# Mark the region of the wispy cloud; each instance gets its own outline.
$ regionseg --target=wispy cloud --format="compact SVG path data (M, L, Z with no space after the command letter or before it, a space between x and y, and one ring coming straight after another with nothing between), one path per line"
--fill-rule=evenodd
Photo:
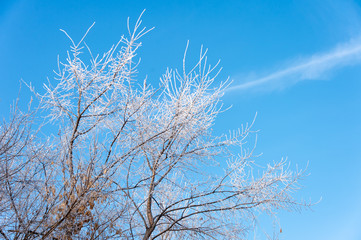
M247 81L237 85L231 86L228 91L237 91L252 89L273 90L285 87L296 83L303 80L312 80L324 78L326 74L335 69L346 66L361 63L361 41L357 41L344 44L325 53L320 54L316 54L310 57L289 65L281 69L272 72L261 77L247 79Z

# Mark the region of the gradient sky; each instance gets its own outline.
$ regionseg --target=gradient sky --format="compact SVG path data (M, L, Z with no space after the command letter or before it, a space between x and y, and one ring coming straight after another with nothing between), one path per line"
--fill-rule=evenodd
M292 167L304 168L308 165L308 175L302 183L304 187L295 195L299 199L310 199L314 202L321 201L310 210L301 212L280 212L278 222L283 231L279 239L306 240L357 240L361 238L361 2L346 0L322 0L284 1L280 0L196 1L129 1L115 0L109 1L77 0L53 1L45 0L26 0L14 1L0 0L0 117L7 117L10 105L18 94L20 79L33 84L37 90L42 91L43 82L54 77L52 70L56 68L58 54L63 59L70 43L66 36L58 29L64 29L77 42L92 23L97 22L86 39L87 44L96 52L101 53L115 43L126 30L126 20L128 16L135 21L141 12L146 9L143 19L144 26L156 28L143 38L143 47L138 53L142 59L139 70L139 78L146 76L155 84L167 67L180 68L185 47L189 39L188 60L190 65L197 60L201 45L209 49L209 63L216 63L220 58L223 68L219 82L229 77L234 82L223 98L225 106L233 105L231 109L220 115L215 127L216 133L240 127L241 123L250 122L258 114L254 128L259 131L257 153L264 153L258 160L261 164L287 157ZM31 94L23 87L21 97L25 103ZM255 239L265 239L259 226ZM268 229L266 222L262 227Z

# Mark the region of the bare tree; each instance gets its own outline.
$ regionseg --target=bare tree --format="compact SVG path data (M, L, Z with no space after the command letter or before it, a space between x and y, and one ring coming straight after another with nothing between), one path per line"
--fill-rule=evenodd
M136 79L137 68L136 51L141 45L140 38L150 30L140 28L141 22L139 18L132 31L128 23L129 37L124 37L105 54L94 56L84 41L85 35L77 44L70 38L72 44L65 63L60 62L55 83L46 85L44 94L37 93L42 111L37 112L37 117L46 117L47 129L36 135L31 129L32 118L27 115L15 115L8 125L4 123L1 129L1 180L0 235L6 239L241 239L246 237L255 215L260 210L273 215L277 209L293 209L309 205L292 199L291 193L296 189L303 172L288 170L286 161L282 160L263 168L254 163L253 146L247 148L245 144L248 137L252 132L250 124L222 136L214 136L212 129L216 118L223 109L219 101L228 85L227 81L217 85L215 81L220 68L207 65L206 52L201 52L199 62L187 72L184 55L182 71L167 70L156 87ZM90 63L83 62L83 50L90 56Z

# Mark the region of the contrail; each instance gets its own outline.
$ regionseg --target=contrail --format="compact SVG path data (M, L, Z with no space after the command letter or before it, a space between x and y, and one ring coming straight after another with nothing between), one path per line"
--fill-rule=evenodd
M355 63L360 61L361 57L361 43L356 44L349 44L339 48L333 50L323 54L317 54L301 62L302 63L295 64L267 75L263 77L234 86L229 88L227 91L243 90L262 86L267 84L278 83L282 80L282 82L287 82L287 80L294 82L310 79L316 79L320 77L325 72L334 68L342 66L351 65ZM272 85L269 87L274 88Z

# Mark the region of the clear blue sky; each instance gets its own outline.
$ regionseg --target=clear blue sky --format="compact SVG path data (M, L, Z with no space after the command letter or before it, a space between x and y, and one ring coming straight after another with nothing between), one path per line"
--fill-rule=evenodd
M303 240L307 239L316 240L357 240L361 238L361 2L346 0L263 1L259 0L229 1L129 1L116 0L110 1L76 0L57 1L42 0L0 0L0 112L2 117L7 115L10 103L17 97L20 79L32 83L40 92L47 77L53 78L52 70L56 68L57 55L64 59L66 50L70 44L67 38L59 29L64 29L77 41L92 23L97 22L85 42L100 53L119 39L126 29L126 18L136 19L144 8L143 25L156 28L143 39L143 46L139 53L142 59L139 77L147 76L152 82L156 82L167 67L180 67L187 40L190 40L189 61L194 61L202 44L209 49L209 61L215 63L220 59L223 69L219 82L229 76L233 81L232 89L226 93L223 100L226 106L233 105L231 109L219 117L215 131L218 132L236 128L242 123L252 120L256 112L258 113L255 129L260 129L257 151L264 154L258 160L263 163L287 157L293 168L298 164L302 169L308 164L308 176L302 183L305 187L295 196L316 201L323 200L310 211L299 213L280 212L279 222L283 230L281 239ZM30 95L24 88L21 94L25 101Z

